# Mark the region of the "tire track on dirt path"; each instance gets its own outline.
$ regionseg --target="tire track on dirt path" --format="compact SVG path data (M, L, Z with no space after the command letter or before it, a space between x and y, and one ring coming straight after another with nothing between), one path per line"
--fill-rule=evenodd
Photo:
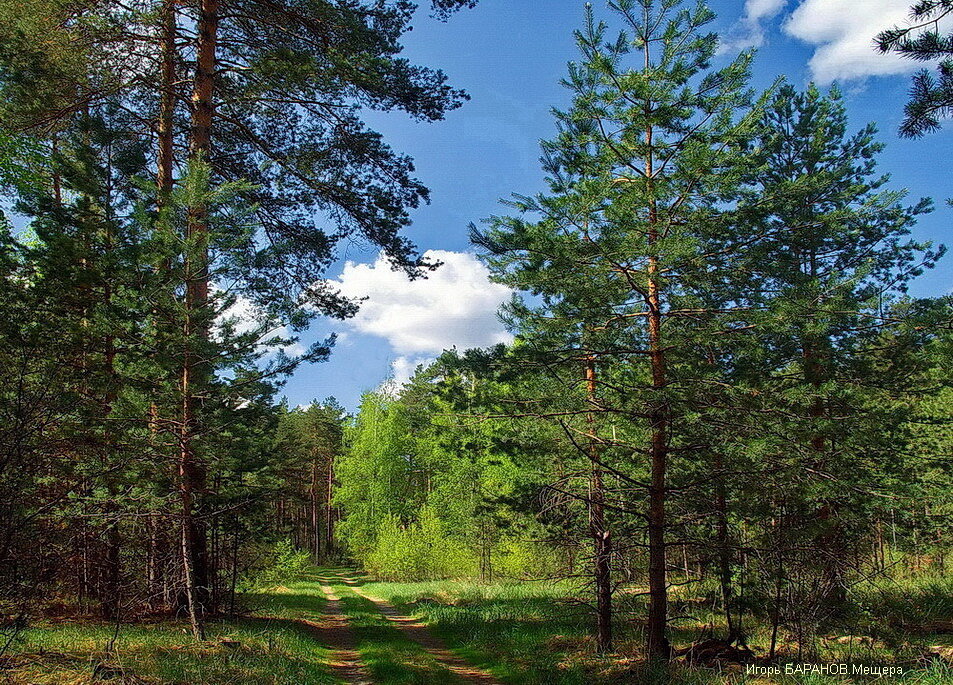
M452 672L464 683L476 683L484 685L502 685L500 681L489 673L471 664L448 649L444 641L432 634L429 628L419 620L401 613L390 602L362 591L356 580L340 575L340 580L344 583L356 594L373 603L383 615L409 638L420 645L443 666Z
M360 659L356 646L356 639L340 606L340 599L329 585L321 582L319 586L327 601L323 616L319 622L306 620L302 622L319 631L322 639L333 652L329 665L336 676L346 683L354 685L372 685L373 683Z

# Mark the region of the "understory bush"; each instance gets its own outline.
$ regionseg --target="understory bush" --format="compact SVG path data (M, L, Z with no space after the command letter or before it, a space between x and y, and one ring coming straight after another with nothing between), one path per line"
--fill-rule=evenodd
M306 572L312 564L312 559L309 553L296 548L290 540L282 540L275 544L270 553L269 560L258 572L253 579L252 586L261 588L273 586L296 579Z

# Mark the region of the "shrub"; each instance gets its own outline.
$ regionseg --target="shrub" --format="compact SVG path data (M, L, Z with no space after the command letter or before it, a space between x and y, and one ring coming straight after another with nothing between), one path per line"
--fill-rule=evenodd
M289 540L282 540L276 544L272 550L270 562L261 570L255 579L255 585L262 587L274 586L283 582L296 579L306 572L310 567L312 562L309 553L296 548Z

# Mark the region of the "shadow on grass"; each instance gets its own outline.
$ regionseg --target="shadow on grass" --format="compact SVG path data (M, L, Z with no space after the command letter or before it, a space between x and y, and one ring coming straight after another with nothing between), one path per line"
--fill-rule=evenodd
M283 617L305 617L319 615L323 612L326 605L326 601L318 588L317 593L302 590L294 585L290 588L281 586L268 592L245 593L242 598L244 606L257 613L275 613Z
M367 575L354 569L339 567L322 568L313 573L304 576L309 580L316 581L331 585L336 583L352 587L360 587L373 580Z
M333 629L325 626L318 622L312 622L307 619L276 617L247 617L235 622L246 629L257 631L263 634L279 631L295 635L298 640L311 640L319 643L320 647L328 649L338 649L333 636Z

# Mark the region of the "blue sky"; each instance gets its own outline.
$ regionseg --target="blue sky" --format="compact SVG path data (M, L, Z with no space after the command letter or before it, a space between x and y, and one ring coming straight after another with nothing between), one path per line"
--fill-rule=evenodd
M409 284L377 261L378 254L350 246L331 277L339 280L345 293L370 297L362 313L353 322L317 321L304 342L334 330L342 335L330 361L300 369L283 389L292 406L333 395L349 409L354 409L362 392L374 388L391 374L406 375L416 363L434 357L442 347L483 345L507 338L493 312L507 292L487 282L484 270L468 252L467 226L501 210L498 200L515 192L529 194L542 189L538 142L554 131L550 108L566 104L568 93L559 84L568 61L576 57L572 32L582 24L584 3L577 0L481 0L477 8L459 13L446 23L433 22L422 13L405 42L408 59L445 70L454 86L466 89L473 99L438 124L417 124L398 114L374 115L369 121L395 149L415 157L418 175L432 190L432 203L416 212L408 236L424 250L435 250L447 265L424 283ZM781 75L801 87L813 79L825 86L836 81L844 92L852 129L876 121L887 148L880 159L882 172L890 172L893 187L907 187L912 198L936 197L938 210L920 222L915 237L953 244L953 210L941 201L953 195L953 122L942 132L912 142L896 136L914 64L876 54L869 43L880 28L902 21L912 0L714 0L711 5L719 15L715 27L734 51L746 46L758 46L752 85L763 89ZM953 258L948 258L911 288L914 295L940 295L953 287ZM592 2L597 16L611 16L602 1Z

